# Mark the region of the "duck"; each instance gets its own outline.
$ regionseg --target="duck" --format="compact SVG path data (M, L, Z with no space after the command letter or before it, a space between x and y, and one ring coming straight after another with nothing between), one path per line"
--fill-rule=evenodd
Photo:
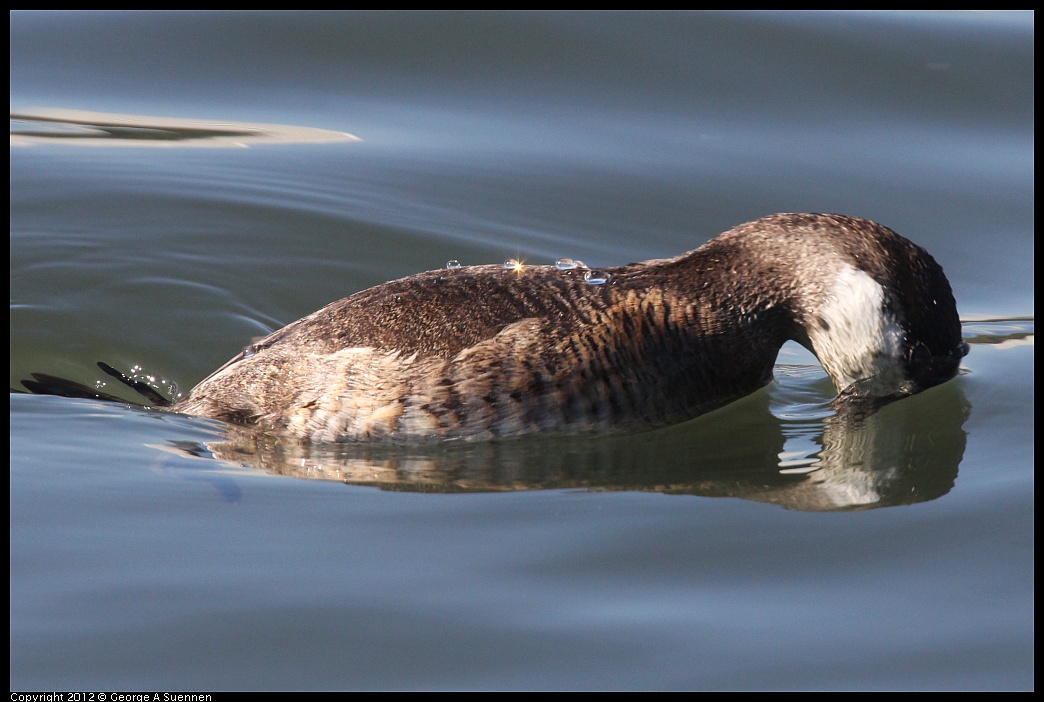
M143 394L156 408L227 422L310 443L380 442L411 443L456 440L491 440L533 434L581 434L648 429L687 421L755 392L772 380L775 360L783 343L794 340L814 353L838 391L837 403L882 405L953 379L967 351L952 289L939 263L924 249L877 222L838 214L780 213L742 224L679 256L598 269L564 258L555 265L453 265L381 284L332 303L251 344L175 402L104 363L102 369ZM35 380L22 383L33 392L55 391L54 377L33 373ZM81 386L93 398L108 399L96 390Z

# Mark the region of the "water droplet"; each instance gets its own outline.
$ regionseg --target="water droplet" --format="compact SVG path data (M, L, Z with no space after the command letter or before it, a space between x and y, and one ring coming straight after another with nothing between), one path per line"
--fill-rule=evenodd
M257 345L247 345L242 351L244 359L254 357L259 350Z
M517 270L521 265L519 261L515 259L507 259L504 263L504 268L511 270Z
M608 272L595 269L590 269L585 272L584 279L588 284L595 285L601 285L607 283L612 277L610 273Z
M449 269L453 269L460 268L461 266L460 262L455 259L447 261L445 268Z
M556 268L563 271L567 270L571 270L577 267L577 262L570 258L559 258L555 264Z

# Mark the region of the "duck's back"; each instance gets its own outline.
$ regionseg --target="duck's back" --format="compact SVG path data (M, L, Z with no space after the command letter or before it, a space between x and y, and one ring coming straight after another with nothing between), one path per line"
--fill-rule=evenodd
M497 266L476 266L427 272L378 286L333 303L258 342L197 386L174 410L286 432L311 441L395 440L400 441L496 437L544 431L590 431L664 424L697 415L756 389L767 380L764 359L750 353L749 340L707 339L713 315L701 320L701 306L674 297L668 288L651 283L647 263L607 270L610 284L590 284L583 269L563 270L544 265L513 270Z

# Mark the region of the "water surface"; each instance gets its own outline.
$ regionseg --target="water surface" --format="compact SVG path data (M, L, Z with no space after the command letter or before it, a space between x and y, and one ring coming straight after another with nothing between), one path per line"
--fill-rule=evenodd
M1022 13L22 13L11 14L11 385L40 370L95 384L98 360L151 377L166 392L186 391L252 340L347 294L456 259L463 264L577 258L593 268L679 254L739 223L778 211L840 212L881 221L930 250L951 278L971 350L958 380L888 407L854 429L834 420L833 389L811 354L785 346L772 386L680 427L625 436L542 439L406 450L345 447L306 450L236 433L217 423L126 406L50 397L11 395L11 687L15 689L1030 689L1033 685L1033 15Z

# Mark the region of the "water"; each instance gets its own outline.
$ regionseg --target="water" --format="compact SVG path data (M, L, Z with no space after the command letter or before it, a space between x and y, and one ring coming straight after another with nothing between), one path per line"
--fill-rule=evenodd
M112 404L48 397L11 395L11 689L1031 689L1033 685L1033 15L1024 13L27 13L11 14L11 385L40 371L123 392L94 362L150 377L165 394L188 389L260 336L351 292L422 270L511 259L532 266L571 257L580 271L681 253L740 222L778 211L831 211L877 219L926 247L948 271L972 349L958 380L888 407L861 427L844 426L831 413L832 386L809 353L785 346L771 387L693 422L658 432L407 449L294 447L238 434L214 422Z

